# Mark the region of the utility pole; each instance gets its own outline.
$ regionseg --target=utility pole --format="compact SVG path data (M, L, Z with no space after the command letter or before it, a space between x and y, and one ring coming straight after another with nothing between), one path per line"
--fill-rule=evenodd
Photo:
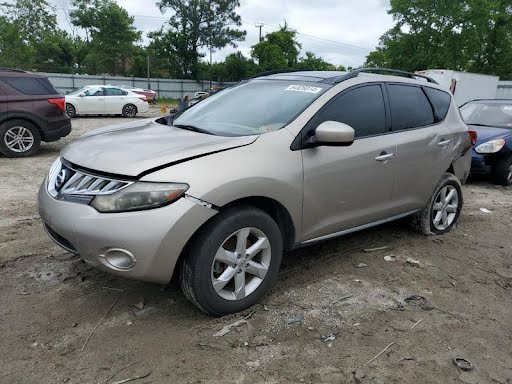
M213 76L212 71L213 67L212 56L213 50L211 44L210 45L210 77L210 83L209 87L211 91L212 87L212 78Z
M148 53L147 58L147 77L148 89L151 89L150 74L150 57Z
M263 39L262 33L262 29L264 25L263 23L259 23L254 25L256 26L254 27L259 28L259 41L261 42Z

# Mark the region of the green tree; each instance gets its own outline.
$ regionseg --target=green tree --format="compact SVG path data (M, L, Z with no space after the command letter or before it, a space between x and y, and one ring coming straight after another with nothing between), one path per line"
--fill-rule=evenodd
M41 59L48 59L48 58L37 56L35 52L38 46L48 43L62 33L57 27L55 9L45 0L17 0L12 3L0 3L0 66L17 67L25 69L38 69L41 63Z
M149 34L152 40L151 47L159 56L168 58L169 73L182 77L198 78L200 58L204 56L200 51L221 49L229 45L236 47L236 42L244 40L246 32L235 27L241 27L241 17L235 12L240 5L239 0L161 0L157 4L163 13L170 9L174 12L167 25L160 30Z
M338 68L334 65L325 61L325 60L320 57L316 56L313 52L307 51L304 57L300 58L296 68L307 70L324 71L334 71Z
M136 49L135 43L140 40L142 33L133 26L134 18L129 16L127 11L121 7L113 0L73 0L73 8L71 12L71 20L74 25L85 30L86 34L86 39L89 43L88 51L84 59L84 64L91 73L125 74L129 71Z
M297 39L297 32L289 28L286 23L277 31L267 34L263 40L257 44L253 46L251 54L253 58L259 61L260 68L264 71L270 70L289 69L296 67L298 61L301 45Z
M436 68L443 68L457 70L475 71L508 77L512 76L512 5L510 0L391 0L390 12L395 22L395 26L381 37L378 48L368 55L366 65L396 68L412 71Z

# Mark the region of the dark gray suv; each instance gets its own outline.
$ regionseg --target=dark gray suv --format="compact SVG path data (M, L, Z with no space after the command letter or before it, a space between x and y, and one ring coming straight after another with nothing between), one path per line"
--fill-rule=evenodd
M0 154L10 157L23 157L33 155L39 149L41 141L49 142L58 140L71 132L71 121L65 110L65 97L55 89L47 78L41 75L18 70L0 68Z

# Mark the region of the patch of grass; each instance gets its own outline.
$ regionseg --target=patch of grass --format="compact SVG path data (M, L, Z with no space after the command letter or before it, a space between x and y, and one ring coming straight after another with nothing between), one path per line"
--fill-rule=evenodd
M156 104L162 106L177 106L179 102L177 99L167 98L158 98Z

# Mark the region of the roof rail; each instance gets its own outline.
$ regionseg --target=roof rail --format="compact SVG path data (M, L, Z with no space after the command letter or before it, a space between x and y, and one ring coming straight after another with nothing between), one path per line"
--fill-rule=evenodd
M25 73L26 73L26 71L19 69L12 68L0 67L0 71L14 72Z
M421 78L427 80L428 83L438 84L438 82L430 77L400 70L381 68L360 68L352 71L344 75L338 76L334 78L328 79L325 81L329 83L336 84L345 81L352 78L358 77L360 73L366 73L385 74L387 73L392 74L399 75L413 79Z
M281 70L272 70L263 72L253 76L248 79L253 79L265 76L267 76L275 74L287 73L300 72L304 71L304 69L285 69Z

